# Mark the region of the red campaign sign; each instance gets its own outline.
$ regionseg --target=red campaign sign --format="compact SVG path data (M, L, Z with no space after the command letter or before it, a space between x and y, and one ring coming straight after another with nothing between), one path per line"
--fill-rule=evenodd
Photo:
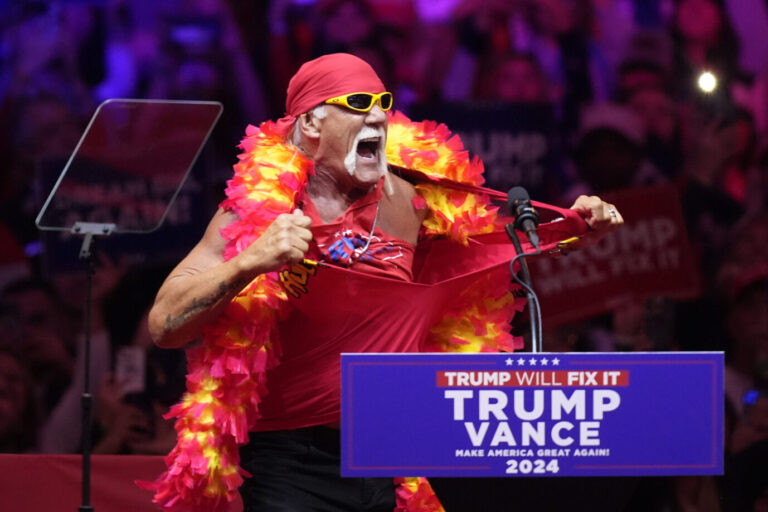
M640 299L656 296L675 298L690 298L699 292L699 278L698 263L692 252L687 236L677 191L672 184L624 190L605 196L605 200L616 205L625 220L624 227L607 236L597 244L558 258L536 258L529 262L533 285L539 298L543 317L549 326L574 321L609 311L627 298Z

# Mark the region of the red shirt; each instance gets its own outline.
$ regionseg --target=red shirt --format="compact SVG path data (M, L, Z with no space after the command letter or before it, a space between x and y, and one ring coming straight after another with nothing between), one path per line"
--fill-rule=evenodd
M504 233L475 236L466 247L447 239L420 242L417 254L412 246L377 229L366 251L362 251L368 241L381 192L378 188L354 203L343 216L328 224L322 224L311 202L304 200L303 211L314 220L312 228L317 244L307 256L326 263L318 267L307 267L296 274L300 286L286 287L293 310L289 317L278 324L281 352L279 366L267 371L267 393L261 404L262 419L256 424L255 430L277 430L338 423L340 419L340 353L377 353L418 352L428 337L430 328L436 325L465 290L479 279L493 278L509 282L508 263L516 253ZM586 223L574 212L555 208L564 219L540 225L539 232L544 252L552 248L559 242L585 230Z
M312 425L337 423L340 418L340 353L345 352L415 352L423 335L402 336L404 327L413 333L426 331L418 326L405 327L402 322L393 322L386 303L381 302L381 293L366 288L382 287L382 293L391 291L391 285L410 283L413 279L414 245L391 236L374 226L382 193L381 181L372 191L352 204L342 216L325 225L311 201L306 197L299 205L312 220L313 242L306 258L355 271L321 282L311 277L308 284L309 294L293 302L295 307L288 319L278 324L282 353L279 366L267 372L267 393L261 405L262 419L257 423L256 430L294 429ZM358 281L354 276L358 272L384 279ZM344 307L351 301L355 301L355 307Z

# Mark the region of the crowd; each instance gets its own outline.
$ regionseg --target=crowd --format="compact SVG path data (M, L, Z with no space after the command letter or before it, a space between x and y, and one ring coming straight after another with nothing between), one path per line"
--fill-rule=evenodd
M699 295L682 301L658 296L619 304L610 313L550 330L544 350L724 350L726 354L726 476L651 480L636 501L641 510L768 510L768 173L768 4L761 0L278 0L263 2L180 0L152 3L120 0L62 1L0 0L0 305L0 452L79 452L79 400L82 383L84 273L56 272L33 221L49 190L42 170L47 162L69 156L95 107L107 97L217 100L225 111L192 175L213 192L197 206L208 216L214 211L246 125L280 117L288 79L301 63L323 53L345 51L368 60L395 96L395 108L408 114L487 103L534 107L548 111L554 127L547 135L549 146L557 149L534 199L567 206L580 193L602 194L655 183L675 186L702 280ZM146 313L171 262L146 254L146 261L124 261L111 255L99 259L94 286L92 377L96 390L94 449L97 453L165 453L173 446L174 432L161 413L182 394L185 370L182 352L155 350L146 332ZM707 70L718 81L713 91L704 92L698 79ZM510 180L495 170L487 185L505 190Z

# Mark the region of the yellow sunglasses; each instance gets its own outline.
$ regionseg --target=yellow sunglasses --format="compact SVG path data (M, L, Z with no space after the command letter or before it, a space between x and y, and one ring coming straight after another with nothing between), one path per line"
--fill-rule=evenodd
M373 107L377 102L383 111L388 111L393 106L393 95L389 92L383 92L378 94L363 92L357 92L331 98L325 101L326 104L333 104L346 107L359 112L369 112Z

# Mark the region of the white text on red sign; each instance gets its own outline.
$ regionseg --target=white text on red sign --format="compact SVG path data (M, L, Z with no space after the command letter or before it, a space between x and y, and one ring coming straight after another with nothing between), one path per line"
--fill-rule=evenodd
M623 387L629 385L629 370L532 370L530 371L440 371L436 373L437 387L607 387Z

